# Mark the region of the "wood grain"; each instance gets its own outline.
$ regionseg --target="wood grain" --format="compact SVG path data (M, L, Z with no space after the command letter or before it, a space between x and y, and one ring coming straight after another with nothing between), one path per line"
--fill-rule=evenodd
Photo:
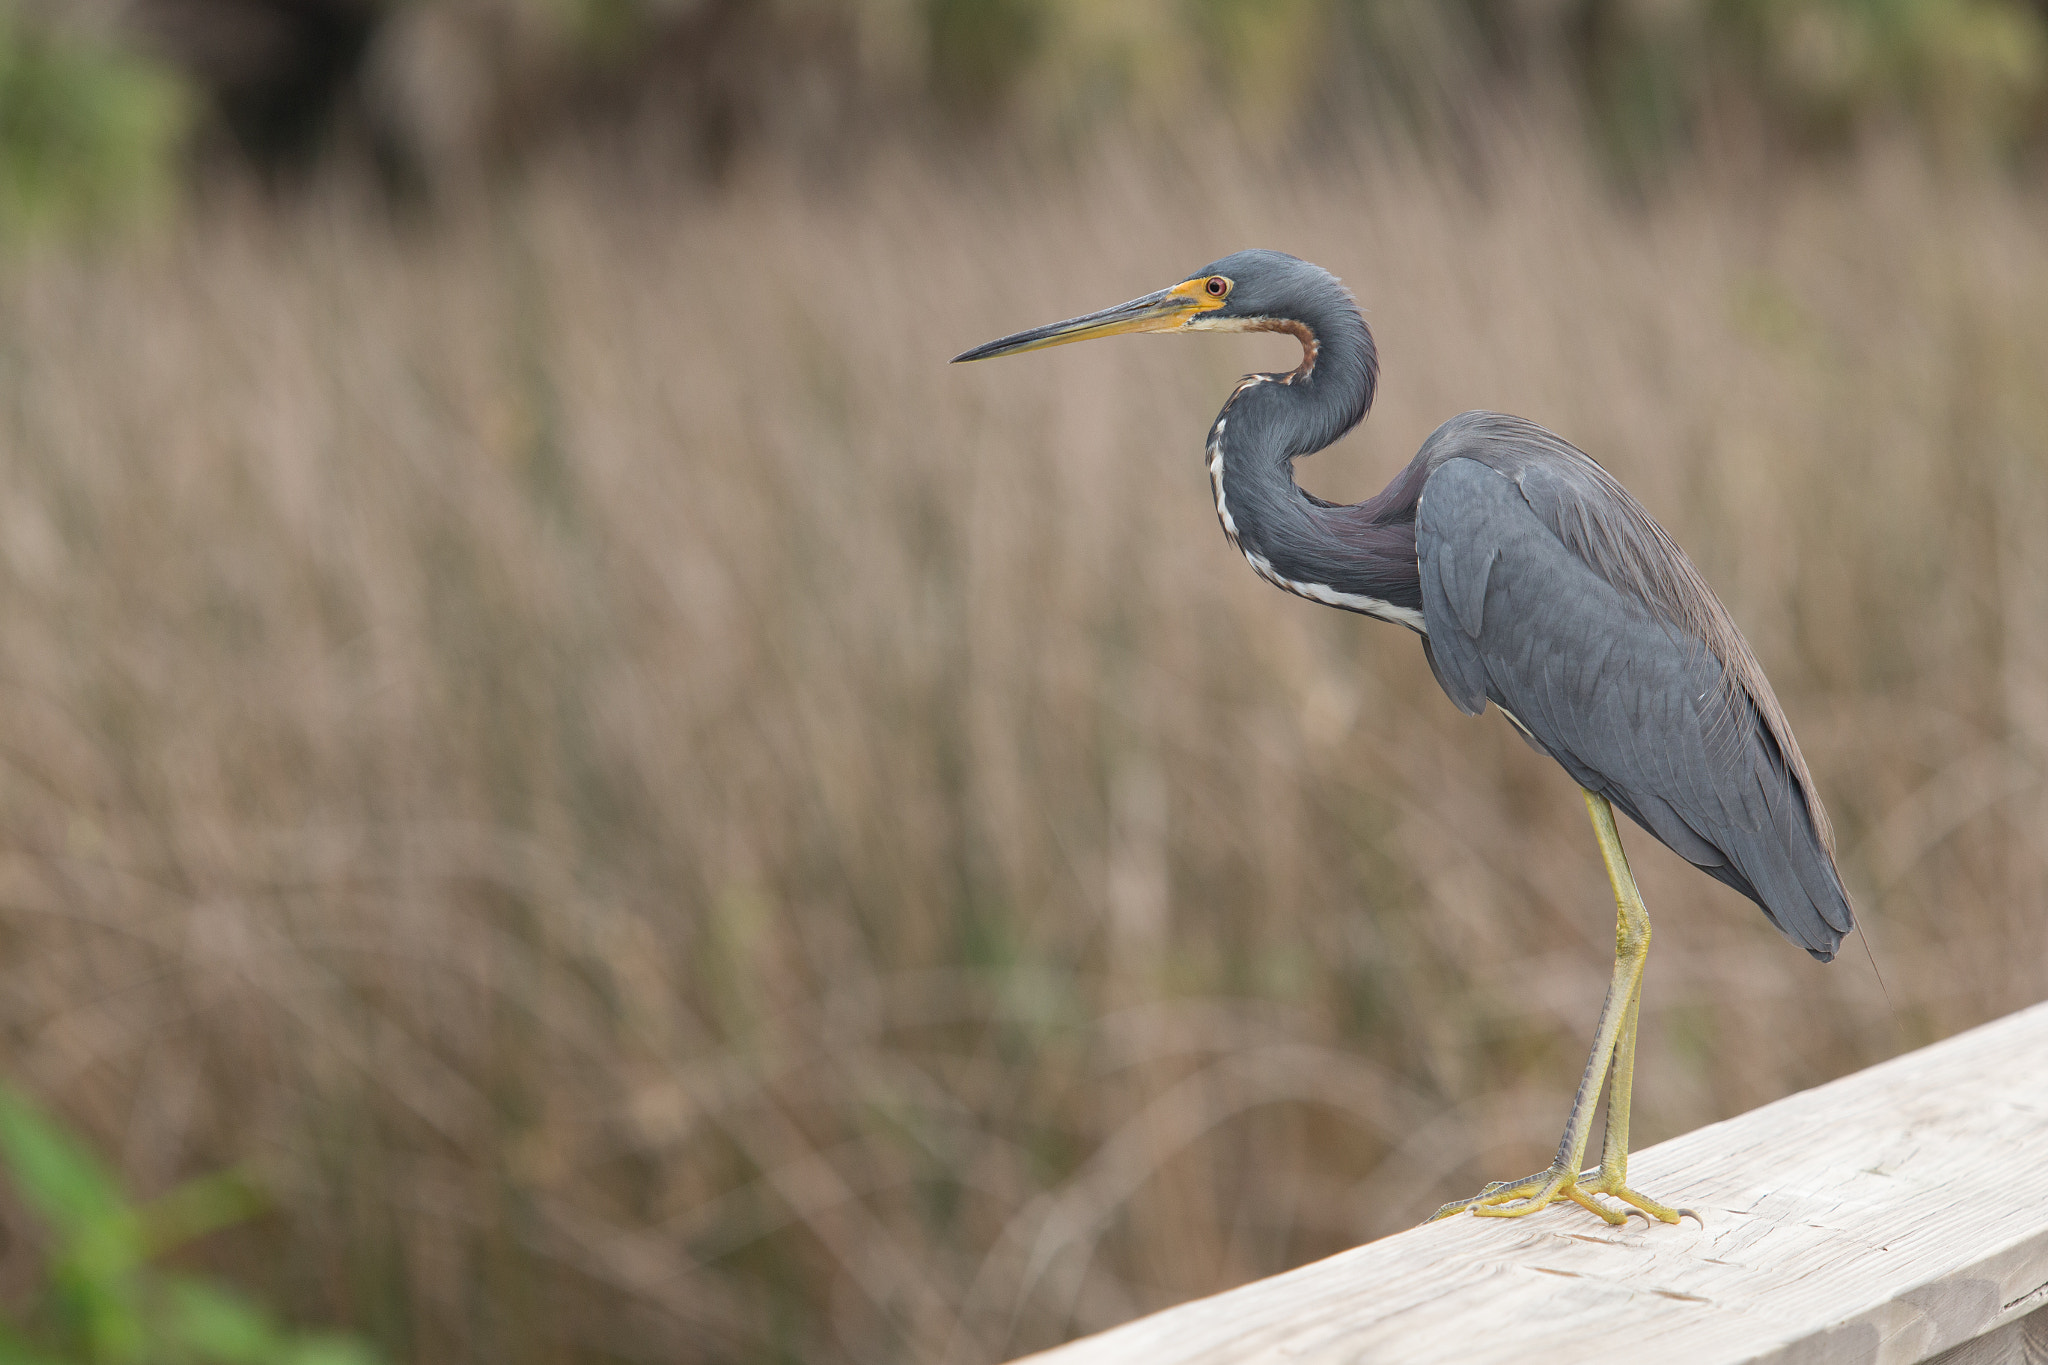
M1609 1228L1576 1208L1554 1207L1520 1221L1459 1218L1410 1230L1264 1281L1176 1307L1030 1358L1032 1365L1415 1362L1763 1362L1779 1365L1918 1362L1947 1351L1968 1364L2037 1361L2048 1310L2048 1004L2039 1005L1945 1041L1650 1148L1630 1160L1631 1184L1658 1199L1697 1210L1699 1223Z
M2048 1365L2048 1306L2035 1310L2029 1315L1930 1358L1929 1365Z

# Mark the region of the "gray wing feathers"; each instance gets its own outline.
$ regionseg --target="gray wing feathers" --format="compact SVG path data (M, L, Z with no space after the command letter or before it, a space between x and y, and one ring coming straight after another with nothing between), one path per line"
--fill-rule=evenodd
M1468 636L1477 639L1483 629L1485 594L1492 566L1499 553L1498 547L1489 546L1468 546L1465 554L1447 553L1440 559L1439 572L1445 597L1456 620Z
M1418 518L1418 557L1422 573L1425 618L1432 630L1425 638L1425 652L1445 693L1467 715L1479 715L1488 703L1487 676L1479 656L1470 646L1481 634L1485 593L1498 547L1481 548L1458 539L1438 539L1426 550L1422 543L1428 532L1424 522ZM1439 652L1430 643L1437 634L1436 620L1444 620L1446 633L1454 629L1463 637L1456 647Z
M1448 695L1464 711L1477 714L1489 699L1513 714L1533 744L1553 757L1582 785L1605 796L1682 857L1755 900L1782 931L1822 960L1831 957L1854 920L1830 855L1809 812L1805 786L1747 688L1731 686L1716 652L1597 570L1532 503L1528 486L1547 482L1540 475L1517 478L1473 459L1449 458L1430 473L1417 516L1417 547L1431 664ZM1564 525L1593 523L1551 480L1542 493Z
M1750 742L1739 722L1747 717L1743 697L1767 731L1803 796L1822 846L1832 855L1833 837L1828 818L1790 727L1757 661L1719 600L1683 552L1616 479L1584 453L1537 424L1499 413L1469 412L1447 422L1427 441L1419 457L1436 468L1455 458L1468 458L1514 481L1531 510L1559 541L1609 584L1724 665L1720 685L1729 705L1714 718L1717 742L1740 747Z

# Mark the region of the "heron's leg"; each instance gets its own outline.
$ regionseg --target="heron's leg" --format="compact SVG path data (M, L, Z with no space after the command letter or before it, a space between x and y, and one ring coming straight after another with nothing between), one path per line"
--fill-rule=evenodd
M1608 801L1589 790L1584 795L1617 902L1616 961L1591 1050L1554 1163L1548 1170L1519 1181L1492 1183L1473 1200L1443 1206L1435 1219L1468 1209L1482 1216L1515 1217L1538 1211L1562 1194L1614 1225L1625 1221L1625 1215L1607 1209L1592 1198L1593 1191L1612 1194L1664 1221L1676 1222L1678 1215L1626 1188L1627 1123L1641 982L1650 934L1648 916L1627 865ZM1587 1189L1579 1185L1593 1114L1611 1068L1615 1077L1600 1173Z
M1609 1088L1607 1120L1601 1163L1596 1177L1589 1183L1581 1183L1580 1189L1612 1195L1642 1211L1646 1216L1674 1224L1691 1209L1671 1209L1629 1188L1626 1184L1629 1117L1637 1017L1640 1004L1639 984L1618 1042Z
M1613 1060L1601 1165L1589 1189L1616 1197L1658 1220L1675 1224L1687 1210L1673 1210L1632 1190L1626 1184L1633 1069L1641 993L1641 972L1638 968ZM1645 951L1649 932L1647 913L1636 887L1609 808L1603 811L1592 810L1595 799L1605 808L1608 803L1588 793L1588 801L1616 895L1619 915L1626 921L1632 906L1641 923ZM1618 930L1617 957L1626 931Z
M1607 1119L1600 1170L1602 1177L1618 1182L1626 1181L1629 1118L1632 1095L1632 1077L1640 996L1639 986L1630 1001L1618 1043L1609 1082Z

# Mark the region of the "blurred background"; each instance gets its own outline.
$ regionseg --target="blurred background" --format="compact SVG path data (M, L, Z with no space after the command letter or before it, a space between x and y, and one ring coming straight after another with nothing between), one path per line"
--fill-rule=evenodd
M1337 1251L1549 1160L1610 968L1612 907L1576 792L1499 721L1458 715L1406 633L1275 594L1218 534L1200 459L1207 422L1240 372L1292 365L1284 337L1128 341L949 371L965 346L1161 287L1239 246L1291 250L1343 276L1379 334L1384 398L1362 431L1298 471L1324 497L1372 493L1443 418L1489 406L1549 424L1615 470L1702 564L1770 671L1829 802L1867 934L1824 969L1782 940L1753 907L1636 834L1631 848L1654 918L1633 1131L1645 1146L2048 996L2048 2L1983 0L0 0L0 1073L140 1210L225 1172L258 1195L137 1243L130 1260L243 1295L262 1312L393 1362L990 1362ZM10 1156L0 1304L64 1360L285 1359L151 1339L156 1289L106 1280L129 1334L79 1324L94 1265L59 1217L116 1206L37 1194L64 1169Z

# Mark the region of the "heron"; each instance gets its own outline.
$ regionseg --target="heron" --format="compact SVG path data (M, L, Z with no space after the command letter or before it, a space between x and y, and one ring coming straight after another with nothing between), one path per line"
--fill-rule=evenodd
M1301 342L1301 362L1289 372L1253 373L1237 383L1209 428L1204 459L1222 532L1263 580L1306 599L1412 630L1442 691L1468 716L1494 705L1531 747L1555 760L1580 787L1617 907L1615 961L1588 1059L1551 1166L1522 1180L1498 1181L1432 1215L1527 1216L1564 1197L1617 1226L1632 1212L1673 1224L1683 1215L1627 1185L1628 1129L1642 980L1652 927L1613 818L1616 808L1689 863L1752 900L1787 938L1827 963L1856 923L1834 856L1832 828L1786 716L1743 634L1689 558L1623 485L1587 454L1535 423L1500 413L1473 410L1443 423L1382 492L1354 505L1330 503L1297 486L1293 462L1332 444L1366 417L1379 382L1376 343L1350 292L1327 270L1276 250L1241 250L1170 286L1111 308L1003 337L954 357L962 363L1131 332L1282 332ZM1602 1089L1608 1110L1599 1168L1582 1169Z

